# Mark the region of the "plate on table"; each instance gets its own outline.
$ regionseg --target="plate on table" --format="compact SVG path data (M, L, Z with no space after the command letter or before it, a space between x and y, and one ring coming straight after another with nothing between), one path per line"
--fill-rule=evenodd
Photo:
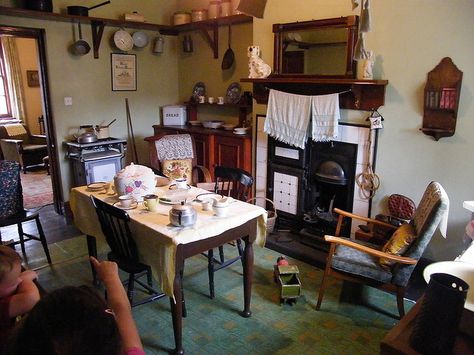
M195 102L199 102L199 96L205 96L206 94L206 88L204 83L202 82L197 82L194 87L193 90L192 97Z
M226 95L226 103L235 104L239 102L241 97L242 89L239 83L235 82L230 84L227 90Z
M179 190L176 184L172 184L169 186L169 190ZM187 190L191 189L191 186L188 184L186 188L186 189ZM185 190L185 189L181 189L181 190Z
M121 205L120 201L118 201L114 203L113 206L123 210L131 210L137 208L138 204L139 203L135 201L129 207L125 207L121 206Z
M216 193L212 192L208 192L206 193L202 193L197 195L195 199L196 202L202 202L210 200L214 198L218 198L219 199L223 198L223 195Z
M94 182L87 185L88 190L93 191L93 192L100 191L104 189L108 188L109 183L103 182Z
M185 199L181 199L171 198L167 196L163 196L158 198L159 202L166 205L172 205L179 204L183 201L185 201Z

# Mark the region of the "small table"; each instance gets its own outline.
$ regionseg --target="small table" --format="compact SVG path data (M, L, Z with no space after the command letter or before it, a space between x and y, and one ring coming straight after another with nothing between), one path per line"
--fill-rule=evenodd
M380 346L380 355L400 355L404 354L409 355L417 355L421 354L411 347L409 340L415 323L416 317L419 312L423 298L420 298L416 304L412 308L400 321L395 327L391 329L383 339ZM474 331L473 327L474 321L474 312L464 309L459 327L459 331L454 345L452 355L458 355L474 354Z
M163 292L170 297L175 343L175 352L182 355L184 351L182 344L182 325L183 305L181 279L185 259L232 241L242 238L245 244L243 259L243 269L244 309L242 313L243 317L251 317L250 305L253 268L253 242L263 246L265 241L266 209L240 201L236 201L229 206L228 216L224 218L215 217L211 211L203 211L199 205L194 206L198 212L198 220L193 227L182 228L170 226L168 214L171 206L160 204L157 212L151 212L143 213L144 208L140 203L138 208L127 211L130 217L130 226L132 234L135 240L141 261L151 266L154 274L158 278ZM86 185L71 189L70 202L77 228L87 235L89 254L96 255L95 237L105 240L93 206L90 198L90 194L112 204L118 200L116 195L110 196L104 193L88 191ZM189 190L190 200L199 194L209 192L194 187ZM163 194L167 188L156 188L155 194Z

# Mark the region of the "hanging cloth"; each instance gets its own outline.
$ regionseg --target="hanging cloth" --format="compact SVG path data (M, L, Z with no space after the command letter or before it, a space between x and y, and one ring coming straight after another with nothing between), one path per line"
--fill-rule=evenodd
M311 107L312 121L312 141L330 141L338 137L338 122L340 118L339 97L338 93L333 94L313 96L311 98L312 103Z
M308 130L311 113L311 96L292 94L270 89L266 118L264 126L264 132L282 142L304 149L308 134Z
M370 32L371 30L371 24L370 7L369 0L363 0L363 4L361 7L361 13L359 27L359 31L362 32Z

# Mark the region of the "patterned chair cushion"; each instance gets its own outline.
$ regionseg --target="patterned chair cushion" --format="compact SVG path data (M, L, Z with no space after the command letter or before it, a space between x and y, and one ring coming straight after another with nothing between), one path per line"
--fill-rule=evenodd
M378 259L364 252L359 251L355 249L341 245L339 245L336 252L333 257L332 264L332 268L343 272L365 277L386 283L392 279L392 273L388 270L385 269L379 264ZM359 244L365 245L375 249L378 249L375 245L358 241Z
M171 180L174 180L180 178L186 178L189 185L192 183L192 159L177 159L175 160L166 160L162 161L162 173L166 176Z
M392 236L382 248L382 251L390 254L397 255L402 255L410 246L415 239L416 235L413 226L410 224L404 224L395 231ZM391 261L386 258L380 258L379 262L381 266L387 269L391 267L395 262Z
M23 211L22 189L20 177L20 165L18 162L2 160L0 162L0 218L6 218L16 214L21 211Z

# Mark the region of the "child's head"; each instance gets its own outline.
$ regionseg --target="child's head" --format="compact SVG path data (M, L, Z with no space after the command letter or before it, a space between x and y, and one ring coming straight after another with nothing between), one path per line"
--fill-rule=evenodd
M105 301L94 289L88 286L73 287L67 286L45 295L41 299L22 321L13 337L9 353L21 355L26 354L30 355L39 354L75 355L84 354L120 354L121 348L120 336L114 314L109 310Z
M6 246L0 245L0 298L8 296L14 293L21 281L20 277L21 271L21 259L19 255L11 248Z

